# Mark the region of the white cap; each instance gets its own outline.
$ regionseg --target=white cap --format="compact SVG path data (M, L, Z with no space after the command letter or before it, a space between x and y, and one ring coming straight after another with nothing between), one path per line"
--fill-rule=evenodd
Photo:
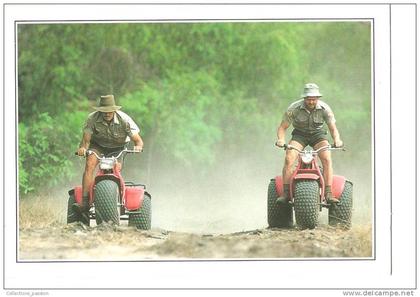
M304 87L304 91L302 95L301 96L302 98L309 97L322 97L322 95L319 91L319 87L314 83L306 83Z

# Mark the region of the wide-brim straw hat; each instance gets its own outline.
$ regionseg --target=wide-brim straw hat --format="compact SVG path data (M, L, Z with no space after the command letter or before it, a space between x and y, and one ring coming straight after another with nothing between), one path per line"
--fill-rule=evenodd
M96 108L95 106L94 109L101 112L112 112L121 109L121 106L119 106L115 105L115 100L113 95L107 95L103 96L100 96L99 104Z
M319 87L314 83L306 83L304 87L304 91L302 95L301 96L302 98L309 97L322 97L322 95L319 91Z

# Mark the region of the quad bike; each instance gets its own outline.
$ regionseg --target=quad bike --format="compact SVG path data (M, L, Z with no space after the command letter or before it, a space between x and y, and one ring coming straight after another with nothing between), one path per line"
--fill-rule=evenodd
M98 225L104 222L108 222L119 225L120 220L128 220L128 226L134 226L139 229L147 230L151 228L151 195L146 190L146 185L124 181L121 172L121 164L118 163L118 158L123 157L123 163L126 153L138 153L139 151L125 149L121 151L115 152L104 156L100 156L91 150L86 151L86 155L94 154L99 161L99 168L89 192L89 208L88 215L84 215L75 209L74 204L76 203L82 206L82 186L77 186L67 192L69 193L67 216L67 223L72 223L78 221L90 226L90 219L95 219Z
M283 196L283 183L282 176L277 176L269 182L268 193L267 210L269 227L279 227L281 228L293 226L293 211L294 209L296 223L299 228L304 229L308 228L313 229L318 225L319 213L324 208L328 208L328 219L329 225L335 226L340 225L347 229L351 227L352 208L353 200L353 184L343 176L333 175L332 196L339 201L332 203L328 203L325 196L325 185L322 170L318 164L317 159L318 153L325 150L345 150L341 148L332 147L328 145L315 150L300 150L290 145L284 145L284 149L293 149L299 152L298 163L291 178L289 191L290 195L289 200L285 203L279 203L277 199Z

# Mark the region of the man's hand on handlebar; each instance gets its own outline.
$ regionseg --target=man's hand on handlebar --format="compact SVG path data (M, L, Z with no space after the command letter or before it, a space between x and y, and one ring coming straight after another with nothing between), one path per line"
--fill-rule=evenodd
M282 140L278 139L275 144L277 146L281 148L285 148L286 146L285 142L283 141L285 140Z
M143 151L143 147L139 146L134 146L133 149L134 151L141 152Z
M86 154L87 149L83 147L80 147L77 152L76 154L79 156L85 156Z
M341 140L336 142L338 145L335 144L331 146L329 145L323 146L325 147L317 148L319 149L314 152L317 152L322 151L326 149L339 149L345 151L344 144ZM285 150L292 149L296 150L299 152L303 152L303 150L297 148L292 145L288 144L286 144L282 141L278 140L277 141L275 144L277 147L282 148ZM341 146L338 146L339 145Z
M335 140L333 147L338 148L342 148L344 145L343 141L339 140L337 140L336 142Z

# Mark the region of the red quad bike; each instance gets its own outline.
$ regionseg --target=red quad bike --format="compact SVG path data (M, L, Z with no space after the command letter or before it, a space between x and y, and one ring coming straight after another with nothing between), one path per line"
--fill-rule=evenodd
M269 227L279 227L281 228L293 226L293 208L297 226L302 229L314 229L318 224L319 213L323 207L328 208L328 219L329 225L336 226L340 225L348 230L351 226L352 209L353 199L353 184L343 176L333 175L332 193L333 197L339 201L336 203L327 203L324 193L325 187L323 176L317 161L317 156L320 151L327 150L345 150L342 148L337 148L329 146L322 147L317 150L300 150L288 144L284 149L293 149L299 152L298 163L291 179L289 192L291 197L288 203L280 203L276 201L278 197L283 197L283 183L282 176L277 176L270 181L268 188L268 197L267 206Z
M82 186L77 186L69 191L67 218L67 223L71 223L80 221L87 225L90 225L90 219L95 219L97 226L103 222L108 222L119 225L120 219L128 221L128 226L134 226L139 229L148 230L151 228L151 196L146 190L145 185L124 181L120 171L122 166L118 164L117 160L123 155L123 163L126 153L138 153L138 151L125 149L102 157L91 150L86 151L86 155L94 154L99 161L99 168L89 193L89 219L79 213L73 206L74 202L82 206Z

